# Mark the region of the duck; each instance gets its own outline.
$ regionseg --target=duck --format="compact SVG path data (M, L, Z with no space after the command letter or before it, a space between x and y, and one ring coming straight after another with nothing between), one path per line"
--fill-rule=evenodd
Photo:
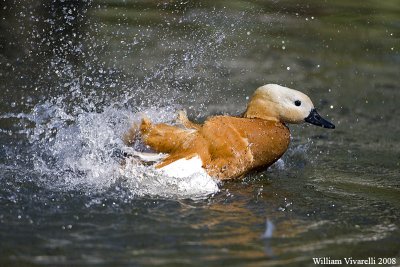
M139 138L146 146L159 155L135 152L142 159L155 161L155 168L170 176L180 176L191 175L200 169L208 175L219 180L241 179L250 172L266 168L270 166L280 158L288 148L290 141L290 131L286 124L293 124L308 123L328 129L334 129L335 125L320 116L309 97L302 92L275 84L267 84L256 89L250 100L244 113L240 116L218 115L209 117L201 124L190 121L184 111L179 112L175 124L159 123L155 124L148 118L144 117L139 124L133 124L129 130L124 134L123 139L127 145L131 145Z

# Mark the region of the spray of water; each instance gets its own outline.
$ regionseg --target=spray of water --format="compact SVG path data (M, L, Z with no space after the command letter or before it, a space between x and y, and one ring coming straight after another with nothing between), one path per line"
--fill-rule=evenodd
M164 176L152 166L146 166L139 162L127 166L123 166L124 159L121 153L126 147L121 138L132 122L138 122L143 115L157 122L174 120L174 107L159 109L148 109L136 114L120 108L112 107L105 108L103 112L84 112L74 117L69 115L59 106L47 102L35 107L34 111L28 117L34 124L28 135L31 146L34 171L41 174L43 182L56 189L63 188L67 190L82 189L92 192L106 190L117 184L127 187L133 195L139 196L148 195L154 195L166 197L200 197L217 192L218 188L216 181L207 176L193 175L189 177L178 178Z

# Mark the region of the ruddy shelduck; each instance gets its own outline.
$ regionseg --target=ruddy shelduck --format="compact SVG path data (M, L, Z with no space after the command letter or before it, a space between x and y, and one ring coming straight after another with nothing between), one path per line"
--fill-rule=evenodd
M280 158L288 148L290 140L290 132L286 124L291 122L296 124L306 122L329 129L335 129L334 125L321 117L317 112L312 102L308 96L298 91L274 84L267 84L257 89L250 100L246 110L243 115L239 117L223 115L208 117L202 125L189 121L184 112L179 113L176 125L169 125L164 123L154 124L147 118L143 118L140 125L133 125L123 138L127 144L132 144L137 138L141 138L146 145L156 152L167 154L157 163L156 168L162 170L171 168L181 162L195 158L208 175L222 180L238 178L242 177L250 171L268 167Z

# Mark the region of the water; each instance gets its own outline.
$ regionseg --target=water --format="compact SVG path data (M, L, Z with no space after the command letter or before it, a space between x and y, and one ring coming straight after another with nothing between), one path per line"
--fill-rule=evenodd
M396 1L338 1L334 3L281 1L173 2L162 4L133 1L25 2L7 1L2 4L1 40L0 128L0 266L161 265L165 266L186 265L313 266L313 257L328 257L332 259L380 257L400 258L399 201L400 127L397 121L399 57L399 8ZM240 114L254 89L265 83L277 83L301 90L312 98L320 113L336 124L337 128L332 131L312 126L291 126L292 142L285 156L269 169L246 176L242 182L220 182L195 176L184 179L160 177L148 166L136 166L131 173L121 173L122 154L125 148L120 136L144 114L156 121L172 121L177 110L186 108L191 119L199 121L212 114Z

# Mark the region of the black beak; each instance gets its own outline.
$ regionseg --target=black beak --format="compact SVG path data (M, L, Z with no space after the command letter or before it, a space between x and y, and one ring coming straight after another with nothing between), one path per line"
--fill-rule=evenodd
M330 129L334 129L335 127L335 125L328 121L324 119L317 113L316 109L312 109L308 117L306 118L305 119L306 122L319 126Z

